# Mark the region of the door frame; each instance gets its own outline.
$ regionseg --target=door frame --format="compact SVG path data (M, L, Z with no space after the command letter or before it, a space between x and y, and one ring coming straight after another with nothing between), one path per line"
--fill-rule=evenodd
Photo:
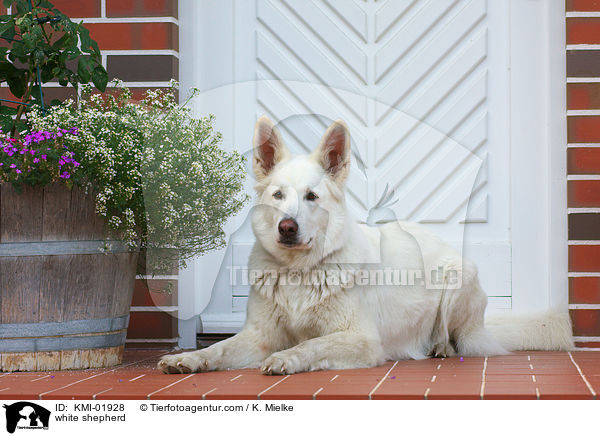
M509 108L510 138L510 210L512 257L512 310L518 312L553 309L563 311L568 309L568 260L566 154L567 133L566 128L565 18L564 5L560 2L533 2L522 0L509 0L510 35L508 39L510 62ZM194 348L196 332L209 331L233 332L239 329L245 316L239 313L229 313L199 317L211 299L209 287L202 281L202 270L219 266L225 252L222 250L189 262L189 268L180 271L179 288L179 323L180 347ZM201 83L197 83L203 61L218 56L211 48L210 36L219 26L212 20L210 10L216 2L192 0L179 0L180 32L180 79L182 91L194 86L202 88ZM233 56L220 53L219 73L228 83L244 80L236 70ZM231 27L235 28L235 14L252 13L250 3L230 0L225 7L231 9ZM236 114L216 115L224 125L231 123ZM542 295L527 291L531 288L548 290ZM232 50L239 35L231 35ZM185 93L181 92L181 99L185 99Z
M510 5L511 34L510 41L511 70L510 74L511 172L512 274L512 308L517 312L553 309L566 312L568 306L568 244L566 154L567 135L566 112L566 80L565 15L563 2L533 2L521 0L511 0ZM535 293L524 291L533 287L547 289L544 300L536 299ZM535 33L539 28L546 29L545 33ZM531 183L531 172L537 182ZM526 118L522 114L532 114Z

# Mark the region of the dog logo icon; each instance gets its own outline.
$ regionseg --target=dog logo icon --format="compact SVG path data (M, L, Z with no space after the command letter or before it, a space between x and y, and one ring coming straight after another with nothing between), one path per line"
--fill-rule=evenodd
M6 428L9 433L14 433L17 428L22 429L48 429L51 412L43 407L34 403L22 401L24 402L17 402L10 405L2 405L6 410Z

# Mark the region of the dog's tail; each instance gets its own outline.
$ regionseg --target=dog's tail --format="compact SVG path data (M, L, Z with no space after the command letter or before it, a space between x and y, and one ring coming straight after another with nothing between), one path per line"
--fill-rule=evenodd
M505 349L509 351L532 350L561 351L568 351L574 349L571 321L568 313L547 312L542 314L534 315L515 315L511 314L490 316L485 319L485 326Z

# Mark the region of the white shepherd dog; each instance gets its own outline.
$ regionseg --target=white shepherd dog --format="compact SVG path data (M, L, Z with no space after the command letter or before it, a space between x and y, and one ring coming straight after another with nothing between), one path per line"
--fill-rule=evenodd
M287 150L277 129L267 117L260 117L255 126L253 168L256 177L257 205L253 211L252 224L256 240L249 262L250 288L245 326L235 336L201 350L166 356L158 364L165 373L182 373L260 367L264 374L290 374L307 371L378 366L387 360L422 359L432 356L493 356L516 350L568 350L574 346L568 313L553 313L527 317L505 316L483 322L488 297L481 288L475 266L430 232L414 224L395 222L376 227L356 223L347 213L344 190L350 167L351 156L349 131L343 121L336 121L329 127L315 151L311 155L293 156ZM438 287L427 277L434 272L441 272ZM406 272L418 273L406 281ZM403 277L402 282L388 280L392 277ZM383 281L381 271L390 272Z

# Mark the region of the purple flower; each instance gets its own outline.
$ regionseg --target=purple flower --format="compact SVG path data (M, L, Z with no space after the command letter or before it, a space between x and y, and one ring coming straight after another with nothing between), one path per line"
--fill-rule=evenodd
M17 169L15 170L17 174L21 174L23 172L21 170Z
M37 163L41 160L38 158L34 158L33 161L33 163Z
M31 149L30 152L31 155L33 156L36 152L36 150Z
M10 168L16 168L16 164L12 164L11 163Z
M47 155L43 154L41 156L42 160L46 160L47 159Z
M0 166L3 166L4 164L0 162Z
M66 179L70 178L70 174L68 172L64 172L58 177Z

